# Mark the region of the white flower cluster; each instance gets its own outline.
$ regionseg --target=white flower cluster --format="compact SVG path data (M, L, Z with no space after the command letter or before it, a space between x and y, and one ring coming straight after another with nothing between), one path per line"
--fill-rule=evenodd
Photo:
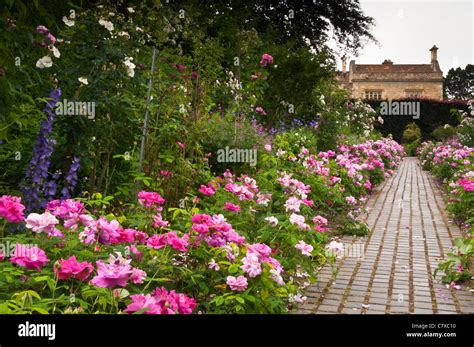
M127 74L130 77L134 77L135 73L134 68L135 70L136 65L132 62L133 58L134 57L127 57L123 60L123 64L126 66Z

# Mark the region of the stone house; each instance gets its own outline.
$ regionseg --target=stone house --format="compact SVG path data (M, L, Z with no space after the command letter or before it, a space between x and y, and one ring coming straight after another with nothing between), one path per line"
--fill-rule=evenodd
M431 60L430 64L394 64L391 60L386 60L381 64L356 64L355 60L352 60L349 65L349 71L346 71L346 62L344 57L342 64L342 71L337 73L336 79L341 87L348 90L354 99L378 100L385 99L422 98L441 100L443 99L443 74L440 68L437 58L437 52L438 48L434 45L430 50L431 54Z

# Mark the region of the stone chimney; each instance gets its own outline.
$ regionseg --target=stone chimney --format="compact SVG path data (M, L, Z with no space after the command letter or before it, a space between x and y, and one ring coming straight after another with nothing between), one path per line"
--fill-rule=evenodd
M431 61L432 63L436 61L437 61L437 56L438 46L437 48L435 44L430 50L431 52Z
M430 49L431 55L431 64L433 71L437 72L441 72L440 67L437 59L437 55L438 47L435 46L437 45L432 45L434 46Z
M347 69L346 64L346 56L343 56L342 59L342 73L346 73Z
M382 65L393 65L393 62L391 60L387 59L385 59L382 63Z

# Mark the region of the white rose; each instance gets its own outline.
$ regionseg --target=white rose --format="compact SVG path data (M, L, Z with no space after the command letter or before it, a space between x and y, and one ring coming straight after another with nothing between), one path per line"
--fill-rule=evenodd
M81 84L88 85L88 81L87 78L81 77L79 77L78 80Z
M47 56L44 56L37 61L36 66L36 67L41 69L45 68L48 68L52 66L53 64L51 57Z

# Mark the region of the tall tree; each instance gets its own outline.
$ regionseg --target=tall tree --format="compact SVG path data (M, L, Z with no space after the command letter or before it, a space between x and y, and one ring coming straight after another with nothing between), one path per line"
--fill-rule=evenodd
M474 98L474 65L468 64L464 69L460 67L455 69L451 68L444 79L444 94L446 98L453 99L460 99L465 100Z
M255 29L262 36L266 36L274 42L278 43L295 42L302 46L308 45L313 48L318 49L323 47L333 34L336 40L354 53L363 46L365 40L375 40L369 31L374 23L373 18L364 14L358 0L340 0L336 1L308 0L267 0L255 1L227 0L216 0L203 2L198 0L177 0L168 4L177 10L186 8L201 25L207 27L210 34L221 33L224 28L231 28L243 30Z

